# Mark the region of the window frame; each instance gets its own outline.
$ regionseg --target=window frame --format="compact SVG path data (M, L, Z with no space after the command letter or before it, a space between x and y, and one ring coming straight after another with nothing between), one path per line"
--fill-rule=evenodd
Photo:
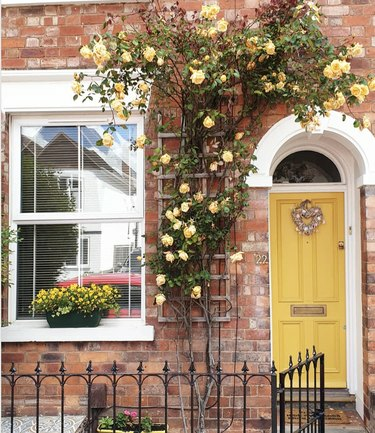
M65 212L29 214L20 212L21 174L21 127L26 126L46 126L67 125L76 126L103 125L108 124L109 113L96 114L84 112L86 113L56 113L44 115L40 113L28 115L14 115L10 117L9 136L9 180L9 216L10 226L15 229L18 225L35 224L79 223L102 222L139 222L142 235L145 229L144 203L145 199L144 168L144 155L143 151L137 151L137 166L139 173L137 171L137 186L139 205L136 210L125 216L120 213L77 213ZM144 268L142 268L141 279L142 296L141 305L141 318L102 319L100 326L96 328L76 328L73 332L69 332L65 329L58 330L49 328L45 320L34 319L30 320L22 319L16 319L16 308L17 292L16 288L17 276L17 245L14 245L11 260L10 277L13 284L8 296L8 314L10 325L2 329L2 342L43 341L154 341L154 327L146 324L145 308L146 304L145 275ZM127 123L136 125L138 136L144 133L144 118L139 114L133 114ZM141 234L140 239L142 250L145 251L145 239Z

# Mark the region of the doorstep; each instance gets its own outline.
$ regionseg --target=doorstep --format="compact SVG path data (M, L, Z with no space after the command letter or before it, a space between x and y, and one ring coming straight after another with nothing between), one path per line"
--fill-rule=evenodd
M61 433L61 416L39 416L39 433ZM36 433L36 418L27 416L25 417L14 417L14 422L13 426L14 428L13 433ZM83 433L86 416L74 416L66 415L64 418L64 433ZM11 417L2 417L1 422L1 433L11 433Z

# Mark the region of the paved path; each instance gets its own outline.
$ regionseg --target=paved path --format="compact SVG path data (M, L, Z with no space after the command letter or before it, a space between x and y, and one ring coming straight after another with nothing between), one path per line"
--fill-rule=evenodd
M61 418L57 416L41 416L39 420L39 433L61 433ZM35 417L14 417L14 433L36 433L36 422ZM68 415L64 417L64 433L79 433L83 432L84 416L70 416ZM10 433L11 429L10 418L4 416L1 420L1 433Z

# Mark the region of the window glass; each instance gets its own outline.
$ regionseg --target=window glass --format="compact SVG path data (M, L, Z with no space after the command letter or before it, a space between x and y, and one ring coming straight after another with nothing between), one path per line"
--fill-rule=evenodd
M341 176L335 164L327 157L317 152L311 151L300 151L287 156L277 167L273 176L273 183L316 183L341 182Z

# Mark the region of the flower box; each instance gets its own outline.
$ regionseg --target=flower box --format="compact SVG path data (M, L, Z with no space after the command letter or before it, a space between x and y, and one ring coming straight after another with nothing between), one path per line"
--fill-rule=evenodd
M96 310L89 315L85 315L82 313L77 311L73 311L66 314L52 316L52 314L47 312L46 317L48 323L51 328L66 328L89 327L96 327L99 325L101 318L101 314L100 310Z
M113 430L111 429L102 429L98 428L97 431L97 433L140 433L138 429L132 430L126 430L128 431L123 430L119 430L117 429L113 432ZM152 426L152 433L165 433L165 425L155 424L156 425ZM141 433L147 433L143 431L142 431Z

